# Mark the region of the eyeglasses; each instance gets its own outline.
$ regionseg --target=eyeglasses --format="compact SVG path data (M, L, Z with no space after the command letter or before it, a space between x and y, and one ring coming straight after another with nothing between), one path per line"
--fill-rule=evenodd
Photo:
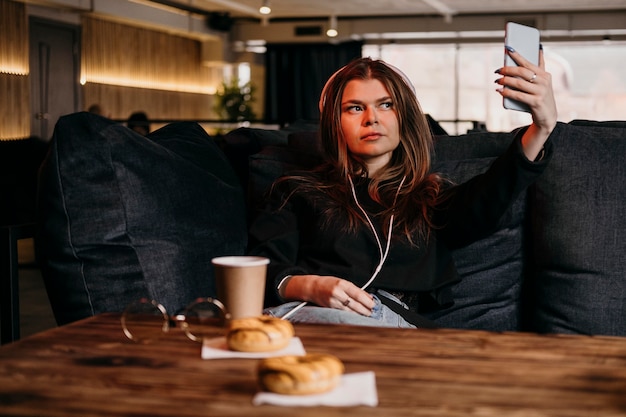
M128 305L122 313L121 324L125 336L132 341L140 343L146 343L154 340L169 332L170 328L178 325L189 339L198 342L221 335L229 316L223 304L218 299L210 298L198 298L186 307L182 313L170 317L163 305L154 300L143 298Z

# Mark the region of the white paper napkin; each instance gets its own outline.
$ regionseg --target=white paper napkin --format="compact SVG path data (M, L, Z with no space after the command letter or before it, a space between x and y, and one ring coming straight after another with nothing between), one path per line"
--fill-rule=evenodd
M378 400L375 376L374 371L346 374L343 375L339 384L335 389L326 393L309 395L285 395L267 392L258 392L253 399L253 405L268 404L293 407L300 406L332 406L336 407L345 406L354 406L363 405L373 407L378 406Z
M281 350L266 352L242 352L230 350L227 346L226 337L220 337L218 338L204 340L201 355L202 359L213 359L236 358L250 358L248 359L263 358L288 355L294 355L301 356L306 354L301 340L297 337L293 337L287 347Z

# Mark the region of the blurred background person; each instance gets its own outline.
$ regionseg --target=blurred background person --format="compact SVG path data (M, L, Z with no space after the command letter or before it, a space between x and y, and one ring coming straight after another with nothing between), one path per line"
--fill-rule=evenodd
M145 112L139 111L131 114L127 122L127 127L132 130L142 135L147 135L150 131L150 125L149 120Z

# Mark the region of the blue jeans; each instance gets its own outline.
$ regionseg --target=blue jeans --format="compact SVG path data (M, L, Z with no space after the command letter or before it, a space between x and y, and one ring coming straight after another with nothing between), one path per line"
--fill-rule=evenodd
M338 309L306 305L288 319L294 323L310 323L343 324L380 327L415 328L417 327L409 323L402 317L380 302L380 298L375 294L373 294L375 305L370 316L366 317L352 311L336 310ZM296 301L269 308L265 310L265 314L277 317L282 317L302 302ZM405 307L396 297L382 290L376 290L383 296L399 303Z

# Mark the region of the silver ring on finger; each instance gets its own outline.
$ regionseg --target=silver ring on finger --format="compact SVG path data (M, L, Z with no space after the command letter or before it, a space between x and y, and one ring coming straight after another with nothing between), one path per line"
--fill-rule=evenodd
M526 81L529 81L527 82L533 83L536 78L536 73L533 73L532 77Z
M343 303L342 302L343 306L347 307L350 303L351 299L348 297Z

